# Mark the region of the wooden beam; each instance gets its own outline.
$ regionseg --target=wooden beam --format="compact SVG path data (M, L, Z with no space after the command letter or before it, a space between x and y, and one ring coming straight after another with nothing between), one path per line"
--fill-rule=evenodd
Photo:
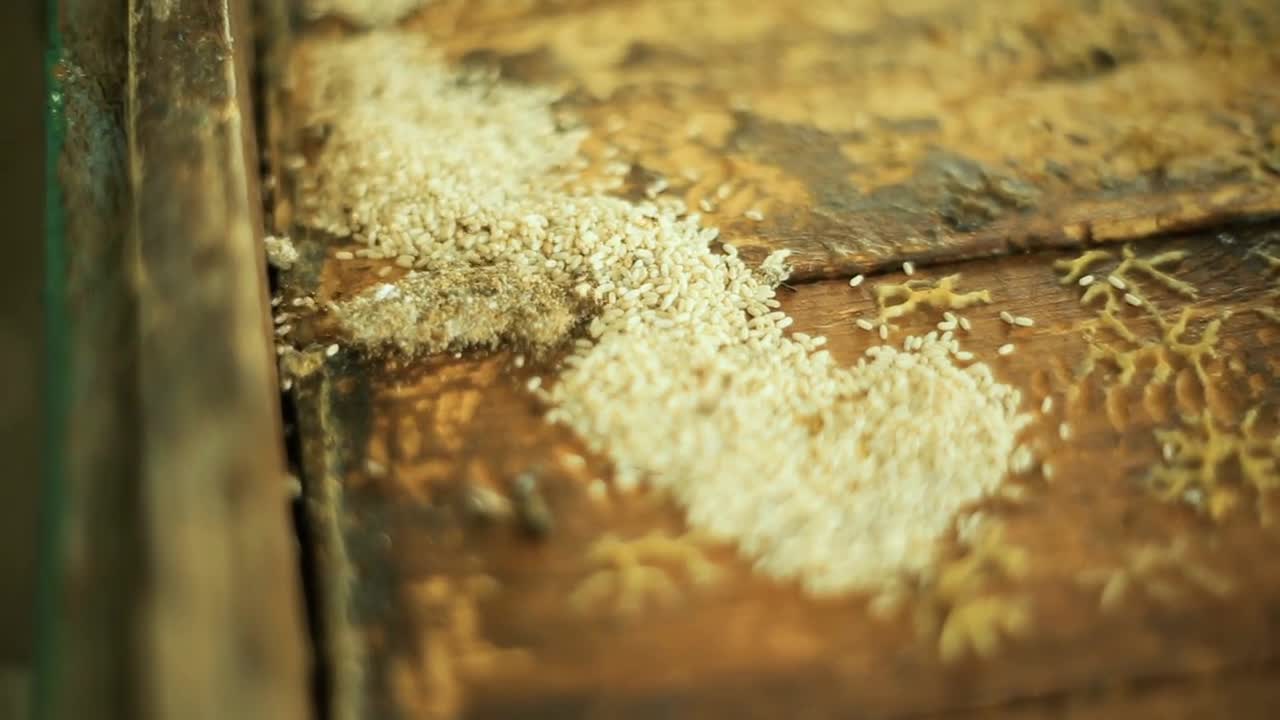
M128 128L139 340L143 541L139 665L143 709L157 717L303 718L307 709L298 566L288 524L287 496L261 241L254 167L247 167L246 143L253 130L236 73L236 53L252 47L247 32L233 39L235 12L229 2L133 0L130 4Z
M61 525L53 555L60 633L50 651L39 699L42 718L305 718L310 709L298 563L291 529L261 243L262 227L249 82L252 40L245 1L133 0L128 3L88 0L64 5L59 22L67 49L54 73L65 92L65 142L59 169L66 200L67 292L70 358L65 484L54 514Z

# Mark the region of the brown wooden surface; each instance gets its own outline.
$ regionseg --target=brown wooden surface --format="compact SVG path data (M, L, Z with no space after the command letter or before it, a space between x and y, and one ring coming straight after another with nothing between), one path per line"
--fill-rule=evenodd
M66 52L54 70L65 96L66 142L57 168L65 195L68 327L70 365L68 376L52 378L71 397L65 447L50 446L68 455L65 487L49 494L62 535L51 546L49 571L58 576L48 600L57 604L34 703L40 718L303 718L309 709L299 573L291 531L279 409L276 403L261 230L246 57L252 50L241 0L135 2L59 2Z
M274 385L265 264L251 97L248 87L249 17L241 0L141 2L130 2L127 134L132 217L128 249L135 254L128 270L136 274L141 478L136 490L144 525L136 634L138 684L143 717L300 719L310 713L300 576L289 511L279 408L272 400Z
M132 650L131 624L121 620L129 613L129 588L136 583L139 513L131 483L138 470L137 377L132 368L137 351L136 303L125 268L129 196L124 156L125 134L122 106L125 95L127 44L126 14L115 3L103 0L62 7L61 23L66 51L54 73L63 86L67 130L64 152L56 167L66 206L67 292L69 369L76 389L65 436L69 447L64 485L67 500L62 527L66 551L56 578L64 590L57 600L57 626L63 632L53 648L41 647L39 653L60 652L62 661L35 702L48 702L47 716L61 718L84 717L95 711L106 718L125 718L136 712L137 704L124 659Z
M743 4L734 0L444 0L431 4L408 25L432 38L453 60L497 66L507 77L565 88L564 108L578 114L595 132L586 152L602 166L604 147L618 147L617 161L633 163L624 190L638 197L649 180L660 175L693 207L728 180L733 191L710 216L751 257L762 258L771 248L790 247L797 278L848 274L907 260L993 255L1013 247L1126 239L1205 225L1238 216L1280 212L1280 14L1271 0L1063 0L1007 3L960 0L818 0ZM764 211L765 221L758 224L741 217L752 206Z
M1272 660L1280 642L1280 575L1267 567L1280 541L1260 520L1254 493L1246 488L1239 506L1217 521L1185 504L1161 502L1141 480L1161 458L1153 429L1179 426L1178 414L1204 405L1184 360L1173 358L1176 380L1146 389L1145 372L1127 389L1106 366L1082 381L1074 372L1087 351L1080 330L1097 312L1079 305L1080 287L1059 285L1051 261L1076 254L1043 252L944 268L962 272L966 287L992 289L997 302L967 314L975 324L968 346L995 366L999 378L1024 389L1029 412L1052 393L1056 408L1034 425L1029 437L1055 469L1050 482L1036 472L1016 482L1027 493L1023 501L993 500L987 512L1004 519L1009 543L1027 550L1031 573L1005 589L1030 600L1035 618L1027 636L1010 640L993 659L940 662L937 635L919 636L907 617L885 622L868 615L865 595L819 602L751 575L747 566L724 547L704 551L729 571L729 579L705 593L683 583L683 568L665 566L688 593L679 607L618 616L608 604L583 614L567 600L593 569L585 550L605 533L636 539L655 529L680 534L679 513L659 498L615 496L603 506L588 497L586 483L609 472L596 457L579 467L572 454L586 455L570 435L539 420L540 406L522 387L528 376L554 377L554 367L512 368L509 355L438 359L410 364L341 354L300 384L298 395L308 479L325 483L320 500L354 573L344 602L363 654L363 696L373 717L449 714L455 697L470 717L599 716L774 716L787 707L804 707L820 718L856 711L874 715L912 715L1047 696L1075 697L1088 689L1205 673ZM1242 308L1257 306L1270 282L1263 261L1244 255L1260 236L1242 232L1230 246L1213 235L1138 245L1140 256L1179 246L1194 251L1178 273L1203 293L1192 305L1208 317L1228 316L1210 373L1209 410L1236 424L1246 408L1262 402L1274 429L1280 326ZM1135 594L1114 615L1098 609L1098 588L1079 585L1080 572L1116 566L1136 547L1190 541L1195 561L1232 580L1233 592L1220 598L1187 585L1183 601L1166 605ZM874 308L866 291L832 281L800 285L781 296L799 331L826 334L835 358L850 363L878 338L853 326L852 317ZM528 541L509 523L487 528L468 523L462 500L475 485L496 488L528 469L539 473L557 528L543 542ZM427 589L435 577L458 583L472 574L492 577L500 589L478 602L480 642L520 651L473 675L458 669L470 651L488 658L492 648L465 650L434 639L457 618ZM996 317L1001 308L1033 316L1037 326L1013 330ZM938 312L910 315L902 332L926 330L941 317ZM1152 291L1165 315L1174 316L1183 302ZM1008 340L1018 345L1014 355L998 359L993 350ZM1069 443L1057 437L1061 420L1074 429Z
M1263 160L1275 146L1275 35L1280 16L1266 3L1046 3L969 5L938 2L849 3L843 26L829 2L745 11L741 3L434 3L410 23L462 62L496 62L509 77L572 88L567 104L606 137L614 114L627 119L609 140L638 161L621 193L636 193L658 172L692 203L726 178L751 188L711 220L735 246L795 248L801 279L779 294L798 331L827 335L833 356L849 364L879 339L852 322L874 311L870 288L903 277L879 273L856 291L835 276L921 258L938 264L916 272L923 279L961 272L961 289L990 289L995 303L963 312L975 325L967 346L1025 394L1029 413L1051 394L1055 407L1027 435L1053 469L1014 479L1022 499L994 498L983 506L1030 562L1025 576L992 576L981 597L1027 603L1032 619L1026 632L1002 639L994 656L942 661L937 627L921 632L914 616L953 620L962 604L918 587L889 620L871 615L866 595L819 601L753 575L731 548L666 542L654 564L682 590L675 607L607 601L580 609L569 599L600 566L587 553L600 538L682 537L681 513L658 496L589 496L590 481L610 478L606 461L589 455L566 430L548 425L523 381L535 375L553 383L555 359L518 368L506 353L405 361L344 351L326 360L324 322L298 324L294 338L311 351L294 386L305 488L314 523L336 717L1037 717L1268 717L1273 703L1280 635L1280 575L1268 566L1280 543L1264 512L1271 504L1229 464L1202 507L1159 499L1146 480L1163 462L1155 431L1198 428L1186 415L1204 411L1233 438L1248 409L1261 408L1253 455L1274 456L1280 370L1275 271L1259 247L1280 255L1280 224L1237 230L1221 224L1195 235L1133 243L1138 258L1180 248L1190 255L1166 270L1197 289L1193 299L1133 272L1167 326L1193 307L1187 335L1168 336L1141 310L1120 303L1118 313L1141 339L1133 346L1116 337L1052 265L1083 251L1042 247L1030 254L957 263L953 259L1014 249L1146 237L1167 229L1277 210L1276 179ZM377 261L332 261L336 245L295 228L305 260L283 279L283 297L338 298L376 280ZM526 471L536 474L556 524L548 538L531 541L512 520L478 523L466 508L479 487L500 491ZM1188 556L1108 612L1082 574L1124 567L1139 548L1186 542ZM1017 210L990 196L1003 181L1034 188L1035 203ZM905 317L894 340L933 327L942 311L924 310ZM688 581L701 559L716 563L725 578L708 588ZM1189 351L1216 318L1222 322L1214 358ZM1202 567L1230 582L1230 592L1214 593L1185 574ZM997 318L1000 309L1036 318L1033 328L1010 328ZM1107 353L1088 373L1089 338L1129 354ZM1220 135L1219 112L1253 119ZM1157 360L1172 364L1168 382L1151 381ZM950 185L957 178L987 178L973 192ZM766 212L762 224L736 218L752 205ZM1139 362L1133 379L1121 376L1116 358ZM680 185L686 167L703 172L702 184ZM1122 260L1122 245L1113 243L1102 273ZM1161 582L1176 585L1178 600L1160 600ZM282 115L279 154L293 144ZM1277 481L1273 467L1252 477L1262 485ZM963 563L963 550L950 542L945 557ZM994 349L1008 341L1018 349L1002 359Z

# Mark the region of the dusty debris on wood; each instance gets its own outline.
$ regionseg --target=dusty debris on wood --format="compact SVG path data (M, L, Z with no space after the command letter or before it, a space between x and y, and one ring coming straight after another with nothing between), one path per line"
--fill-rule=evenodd
M511 263L499 263L485 267L445 266L435 270L413 271L397 282L376 284L348 300L337 304L334 316L340 329L354 345L370 350L394 349L409 355L423 355L476 348L519 347L538 355L563 343L578 324L589 304L538 272L525 272Z

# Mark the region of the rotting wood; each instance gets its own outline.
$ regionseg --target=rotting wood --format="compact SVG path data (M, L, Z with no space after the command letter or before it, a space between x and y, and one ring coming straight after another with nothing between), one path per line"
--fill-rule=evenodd
M493 66L509 78L570 89L563 109L582 116L595 133L586 150L598 169L618 161L630 167L617 190L639 199L660 178L693 209L701 209L747 257L759 261L772 249L791 248L796 278L847 276L913 259L934 262L999 254L1018 249L1128 240L1280 212L1280 99L1273 87L1280 44L1280 11L1265 0L1205 3L1200 0L1071 0L1018 4L961 1L882 3L838 0L744 6L732 0L508 3L502 1L440 0L406 23L460 62ZM764 223L743 217L750 208L764 211Z
M1280 598L1280 579L1248 570L1276 548L1270 533L1246 512L1214 525L1190 505L1164 503L1142 485L1145 469L1161 461L1153 430L1179 421L1147 410L1177 402L1173 385L1154 400L1137 391L1116 394L1128 413L1117 431L1103 412L1112 372L1077 373L1088 349L1079 332L1098 310L1079 302L1079 284L1062 285L1053 261L1075 255L1046 252L916 271L921 280L960 270L968 288L991 290L993 303L964 310L973 328L965 344L993 365L999 378L1023 388L1029 410L1055 397L1026 440L1055 472L1050 480L1037 471L1018 479L1018 499L994 498L983 512L1002 518L1010 541L1027 550L1026 576L993 587L1026 596L1031 620L987 659L942 664L936 639L918 637L909 611L896 621L875 620L864 608L868 598L816 602L754 576L728 549L712 555L726 577L711 593L689 592L626 617L584 615L568 600L590 570L583 550L605 533L638 538L652 531L681 532L678 513L658 497L615 495L603 503L590 492L593 480L609 477L608 464L584 451L565 431L539 420L539 402L524 389L528 376L554 377L554 361L518 366L506 353L439 357L416 362L349 356L319 369L328 389L323 399L300 394L304 407L326 408L330 464L343 545L354 552L349 559L359 585L348 589L355 613L347 621L367 656L364 706L408 713L419 701L378 691L386 663L414 652L394 629L412 621L413 601L397 588L428 576L483 573L497 580L498 592L478 607L490 643L530 654L529 666L459 682L464 717L497 716L520 708L578 712L590 708L639 718L657 697L675 698L693 714L731 715L787 697L820 713L855 708L878 714L944 712L1158 675L1190 675L1270 658L1275 642L1264 619ZM1236 310L1222 327L1221 348L1239 361L1232 371L1225 358L1209 363L1224 392L1273 403L1280 399L1280 383L1271 362L1280 334L1247 308L1271 282L1266 265L1246 252L1270 228L1237 233L1228 245L1214 234L1144 243L1135 249L1143 257L1185 250L1191 260L1170 271L1198 288L1197 308L1207 314ZM1101 611L1096 588L1080 587L1075 575L1090 568L1114 566L1129 549L1184 536L1195 545L1196 558L1235 585L1229 595L1192 592L1173 605L1133 597L1118 612ZM841 281L807 283L779 294L800 332L829 337L828 348L845 363L879 339L854 325L853 317L875 314L875 286L901 277L872 277L856 289ZM542 542L527 542L513 523L478 526L466 520L466 487L487 477L498 481L531 470L537 472L558 524ZM925 307L901 317L897 337L933 329L944 311ZM1151 301L1169 309L1185 301L1177 292L1150 290ZM998 317L1001 309L1036 319L1033 327L1010 326ZM349 281L329 274L318 296L338 290ZM1231 382L1240 373L1268 378L1260 383ZM1019 352L998 358L997 347L1016 342ZM750 682L731 696L722 687ZM1068 441L1059 434L1064 421L1072 427Z
M522 367L506 354L430 358L414 363L352 355L322 365L323 396L298 395L307 411L326 415L326 435L310 438L330 458L323 479L347 561L326 571L362 582L341 587L349 613L342 621L362 651L360 701L371 712L412 716L439 707L430 696L389 692L387 668L421 652L403 625L422 615L404 586L432 576L466 577L479 569L499 580L498 592L479 608L490 643L529 651L534 663L519 673L465 679L447 690L468 717L552 714L650 717L654 712L746 716L803 704L817 714L959 712L965 707L1028 702L1155 676L1194 675L1270 658L1275 642L1265 618L1280 594L1276 578L1258 577L1231 598L1201 597L1173 609L1143 606L1103 619L1070 571L1118 559L1122 547L1182 533L1206 541L1227 576L1243 574L1273 548L1265 532L1238 517L1211 531L1193 507L1160 504L1142 486L1143 471L1160 460L1152 429L1178 421L1164 407L1198 400L1148 383L1136 395L1102 377L1081 381L1079 331L1093 316L1049 269L1056 252L930 268L925 265L1016 250L1119 241L1275 213L1280 203L1272 167L1275 96L1247 91L1249 110L1218 95L1220 85L1258 88L1274 62L1275 17L1246 20L1251 3L1209 7L1179 0L1107 3L1097 18L1064 1L1029 19L1001 5L901 4L857 27L777 19L770 8L744 13L740 4L635 2L501 3L439 1L407 25L434 38L456 61L495 65L509 78L576 88L564 103L596 131L585 152L598 163L631 163L617 190L630 196L677 193L723 228L722 238L758 260L777 247L791 248L801 281L879 270L858 290L840 282L808 282L779 293L800 332L827 335L833 353L847 361L877 339L853 326L852 317L876 312L869 293L905 259L921 260L917 278L963 271L966 288L992 288L993 306L966 310L979 358L1010 342L1017 351L994 363L1029 391L1029 407L1057 397L1034 439L1049 454L1016 495L991 501L1033 560L1027 583L1035 621L984 665L939 666L936 642L921 642L909 627L872 621L855 601L820 604L751 577L727 552L717 560L730 570L724 593L622 623L588 623L566 611L566 594L583 575L582 550L606 530L630 537L681 530L678 514L659 500L592 495L609 468L559 429L542 424L524 381L555 376L544 362ZM464 508L475 477L496 481L535 470L558 522L544 543L525 544L512 524L471 525ZM1200 307L1230 311L1252 306L1266 284L1242 253L1210 233L1141 245L1145 250L1192 247ZM309 239L310 261L286 278L285 295L345 296L400 272L373 261L327 262L325 238ZM1248 392L1276 400L1276 367L1267 360L1280 338L1261 315L1237 313L1223 343L1240 354ZM944 110L916 117L892 89L914 82ZM1048 45L1002 59L995 73L981 65L1023 30ZM1224 109L1250 118L1223 142L1207 119ZM909 314L899 335L933 329L940 312ZM1058 25L1094 39L1097 54L1062 55L1080 44ZM994 315L1000 308L1036 319L1035 327L1007 326ZM308 341L327 342L332 329L322 324L294 330ZM969 65L944 62L957 44L976 51ZM1136 12L1151 34L1118 35ZM848 106L834 96L866 101L849 119L830 115ZM1224 80L1214 71L1230 59L1239 72ZM787 76L822 66L802 84ZM807 12L821 16L834 5L815 2Z
M63 379L74 402L67 429L69 465L62 507L64 557L56 557L58 633L43 672L36 713L49 718L243 717L301 719L309 710L298 576L291 538L268 327L250 97L246 95L251 44L244 2L171 2L60 3L65 52L53 70L64 100L66 140L58 170L66 201L71 373Z

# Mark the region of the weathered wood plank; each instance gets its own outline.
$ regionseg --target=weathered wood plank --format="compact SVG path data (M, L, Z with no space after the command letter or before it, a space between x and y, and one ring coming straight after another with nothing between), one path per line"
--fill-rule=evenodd
M63 3L67 53L55 72L66 91L66 142L60 170L67 200L68 296L72 359L67 385L74 404L67 429L69 465L64 505L55 509L67 533L54 560L61 564L60 612L64 618L37 701L40 717L153 718L303 718L309 706L297 565L290 529L261 247L249 97L235 74L253 48L236 2L137 1L129 3Z
M1146 280L1141 287L1171 322L1186 303L1198 314L1185 341L1199 337L1211 318L1225 318L1215 357L1203 363L1210 385L1196 389L1186 359L1170 355L1175 371L1168 383L1150 383L1146 364L1128 385L1105 360L1086 378L1078 374L1089 347L1081 332L1098 318L1096 307L1080 305L1081 286L1060 284L1051 262L1075 255L1048 252L934 268L929 276L961 271L965 288L991 288L996 304L965 312L975 326L966 346L994 365L1001 380L1024 389L1029 412L1052 394L1055 407L1034 425L1028 438L1054 467L1051 481L1036 473L1018 482L1025 500L992 500L985 511L1003 519L1008 541L1030 554L1030 575L1007 588L1030 598L1036 619L1028 636L1008 641L993 659L941 663L935 634L917 635L909 614L887 622L869 615L866 596L819 602L755 576L728 548L702 548L730 577L705 593L681 584L688 594L679 608L619 616L606 607L578 612L568 597L592 571L584 552L606 532L633 539L654 531L680 533L680 513L659 498L615 496L604 505L588 496L589 481L608 477L608 464L585 453L568 432L541 422L539 403L522 388L529 375L554 378L554 363L516 369L509 354L435 359L411 363L341 353L301 383L296 399L304 419L310 489L348 556L326 572L341 579L348 626L363 652L362 711L387 717L699 716L770 717L787 708L806 708L813 717L938 713L1168 677L1190 676L1275 659L1280 578L1264 569L1278 543L1273 530L1261 526L1253 492L1239 485L1240 497L1218 520L1184 502L1161 502L1142 481L1162 460L1154 429L1180 427L1179 413L1205 409L1233 429L1247 408L1261 403L1270 417L1280 396L1275 359L1280 328L1247 308L1270 307L1268 266L1248 249L1280 238L1274 228L1138 244L1139 258L1178 248L1191 252L1174 273L1198 288L1190 303ZM1138 547L1167 545L1179 537L1189 543L1194 561L1229 579L1233 590L1223 598L1181 583L1181 602L1163 603L1136 590L1112 613L1099 608L1099 587L1080 584L1081 572L1121 566ZM853 317L874 311L868 288L894 276L875 276L857 290L840 281L802 284L780 295L798 330L827 336L832 354L846 364L879 339L853 325ZM478 487L498 488L527 470L537 473L557 523L543 542L530 541L509 525L468 521L467 498ZM320 287L321 301L363 274L356 260ZM901 333L924 331L940 319L940 310L906 317ZM1035 317L1033 328L1011 328L997 317L1000 309ZM1156 337L1139 310L1130 307L1125 319L1139 335ZM1009 341L1018 348L999 358L994 349ZM1063 420L1071 425L1069 441L1058 435Z
M1016 3L921 0L887 3L876 0L741 4L730 0L565 2L446 1L430 3L408 26L427 35L455 61L493 65L510 78L565 88L564 108L580 113L597 138L587 149L596 164L629 163L621 190L640 198L647 183L660 176L695 209L706 199L709 217L749 255L761 257L777 247L793 249L797 278L846 275L903 261L953 259L1002 253L1014 248L1130 239L1280 211L1280 11L1268 0L1125 0ZM764 213L763 223L742 218L752 207Z
M291 531L271 345L255 166L251 166L253 123L246 88L237 87L237 52L251 52L251 35L233 36L233 25L248 16L229 2L139 2L130 2L128 132L139 333L139 409L142 434L139 496L145 519L139 606L139 672L143 708L156 717L304 718L309 706L298 565Z
M66 132L55 172L63 200L65 268L50 268L49 287L55 293L61 284L68 327L62 345L54 335L49 347L66 352L65 358L49 357L51 373L65 362L65 420L60 439L66 444L65 466L50 466L44 488L42 564L45 572L37 683L33 703L42 718L135 718L138 706L126 659L134 649L129 611L140 545L135 478L138 472L137 361L136 297L126 269L129 195L125 151L124 104L128 47L125 14L117 2L88 0L73 5L58 3L63 50L51 74L54 96L49 133Z
M406 23L456 62L497 66L507 78L565 88L563 107L590 125L588 183L614 161L630 164L617 192L638 199L657 177L722 229L722 238L757 259L774 248L790 248L802 281L891 268L910 258L938 264L929 276L962 271L964 286L992 288L997 304L974 312L971 348L1027 394L1029 411L1051 394L1055 405L1030 435L1054 470L1019 481L1024 500L993 499L984 511L1002 518L1008 540L1031 557L1030 575L991 590L1027 598L1034 610L1033 629L986 660L940 661L937 631L920 633L912 620L937 600L919 592L894 621L870 617L866 596L819 602L754 576L729 548L691 547L729 573L716 588L688 591L682 606L627 616L609 608L575 609L568 598L593 571L585 552L607 532L628 539L683 532L680 512L659 498L616 497L602 504L585 489L610 470L564 430L541 422L539 403L522 388L530 376L553 379L555 359L519 366L506 354L402 360L316 353L296 385L307 497L318 526L337 717L742 717L955 714L1033 715L1082 698L1081 718L1160 713L1211 672L1236 683L1236 669L1275 659L1280 578L1261 569L1277 543L1246 483L1226 470L1223 485L1164 503L1147 488L1148 472L1166 465L1156 431L1219 432L1240 440L1242 417L1258 406L1267 437L1274 434L1280 328L1252 309L1275 310L1267 264L1245 248L1274 240L1275 227L1138 244L1140 257L1179 247L1192 252L1175 273L1199 288L1193 302L1153 285L1159 323L1115 299L1140 343L1130 346L1101 327L1097 309L1079 304L1080 286L1059 284L1051 262L1075 255L1054 247L1120 241L1280 211L1275 160L1279 15L1270 3L1142 0L1013 5L950 2L755 4L719 2L439 2ZM879 338L856 328L851 319L874 309L869 294L837 281L803 283L780 296L798 331L828 335L833 356L850 363ZM1133 590L1115 610L1099 608L1102 586L1082 584L1080 573L1120 569L1182 538L1190 549L1174 570L1206 564L1232 584L1221 596L1180 577L1183 602L1163 603L1164 582ZM329 240L297 229L304 261L284 278L284 297L338 298L380 280L377 261L333 262ZM515 524L477 522L472 505L485 488L505 493L515 476L536 474L556 527L543 542L529 541ZM297 323L291 336L301 345L339 341L322 320ZM1268 695L1241 674L1240 716L1261 716ZM285 108L278 108L277 157L301 147ZM1213 315L1224 320L1215 358L1193 354ZM1165 688L1090 704L1090 688ZM1012 330L996 317L1001 308L1036 317L1036 327ZM1186 335L1171 334L1183 303L1197 312ZM954 261L1025 248L1049 250L1000 260ZM908 317L901 332L924 331L940 318ZM274 214L282 232L290 222L287 190ZM1222 426L1200 427L1183 416L1201 410ZM1226 689L1192 708L1229 707ZM1150 382L1160 361L1172 363L1168 379ZM1018 346L1008 358L994 355L1006 341Z
M1132 718L1156 718L1172 720L1190 720L1194 718L1266 718L1272 714L1280 688L1277 684L1277 668L1273 663L1259 666L1232 668L1222 673L1182 678L1168 678L1113 687L1100 687L991 708L941 715L946 718L998 717L1009 720L1030 720L1034 718L1054 718L1076 720L1092 720Z

